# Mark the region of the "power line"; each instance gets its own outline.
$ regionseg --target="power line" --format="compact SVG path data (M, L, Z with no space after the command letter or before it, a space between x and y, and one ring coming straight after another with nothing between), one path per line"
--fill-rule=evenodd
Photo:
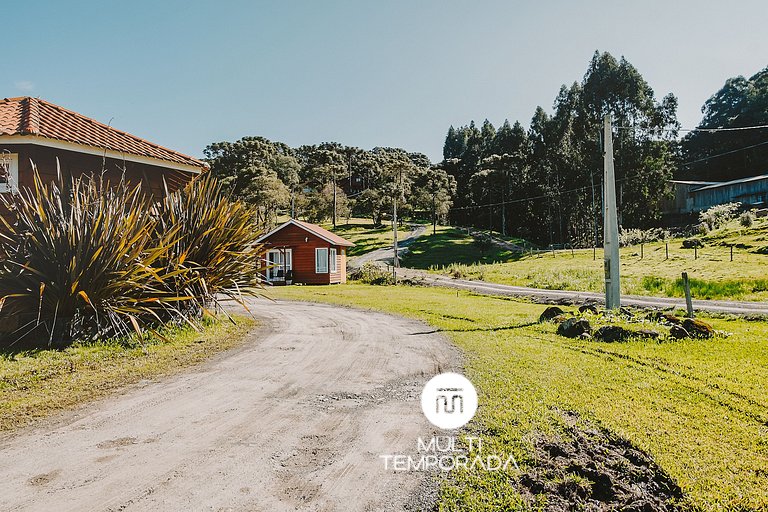
M500 206L530 201L540 199L547 199L554 196L591 189L592 185L561 191L558 191L554 194L545 194L494 203L473 205L464 207L459 207L451 208L450 211L454 211L467 210L475 208L483 208ZM733 150L709 156L694 161L682 163L680 167L688 166L715 158L739 152L768 144L768 140L764 142ZM623 182L634 177L640 176L643 173L638 173L616 180L616 182ZM758 126L739 128L737 129L768 128L768 124L762 126ZM722 129L722 131L727 131L733 129ZM630 128L628 127L616 127L619 128ZM593 172L590 177L594 177Z
M681 166L688 166L693 164L702 162L707 161L714 158L731 154L750 149L768 144L768 140L760 143L745 147L709 156L693 161L681 164Z
M676 129L666 128L646 128L650 131L663 132L705 132L712 133L721 132L738 131L762 129L768 129L768 125L755 125L753 126L721 128L691 128L687 129L683 128ZM615 129L620 130L633 130L631 131L642 129L638 127L624 126L616 126Z

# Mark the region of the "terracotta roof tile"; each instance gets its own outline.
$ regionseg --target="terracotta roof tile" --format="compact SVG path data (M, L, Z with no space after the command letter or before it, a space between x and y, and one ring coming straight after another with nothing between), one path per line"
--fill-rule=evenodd
M147 141L41 99L28 97L0 99L0 135L32 135L100 148L202 168L207 168L207 164L194 158Z
M315 224L294 219L293 221L307 230L313 233L331 241L336 245L350 247L354 246L355 244Z

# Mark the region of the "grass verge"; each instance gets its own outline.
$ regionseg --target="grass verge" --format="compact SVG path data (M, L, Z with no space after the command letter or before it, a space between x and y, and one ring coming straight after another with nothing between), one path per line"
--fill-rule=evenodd
M540 435L558 435L563 432L561 411L573 411L586 420L605 427L651 455L685 492L690 510L768 510L768 349L768 324L728 318L708 318L715 328L733 334L708 340L655 341L639 340L611 344L559 337L554 325L535 323L545 306L505 298L481 296L445 289L400 286L395 288L352 284L333 287L287 287L271 291L278 298L328 302L379 310L419 319L441 329L466 355L466 373L478 389L481 404L469 430L485 436L484 446L493 453L513 453L524 469L535 464L534 440ZM441 493L441 510L524 510L530 507L516 490L514 474L458 471Z
M621 248L622 292L626 294L683 297L681 274L686 271L691 278L693 299L768 300L768 221L761 220L751 228L744 228L734 222L701 238L706 245L698 250L682 248L682 239ZM404 257L402 265L469 279L477 279L497 283L538 288L602 292L604 273L602 247L594 253L592 249L562 250L529 254L515 254L495 246L484 247L464 232L457 229L442 227L436 235L426 234L411 246L411 252Z
M163 338L151 337L141 340L135 338L86 343L76 343L63 350L22 350L0 349L0 432L12 430L53 413L105 395L128 384L172 373L182 368L202 362L214 354L236 346L242 342L247 331L255 325L254 321L245 317L237 317L237 324L222 320L207 320L201 333L189 327L168 327L162 333Z

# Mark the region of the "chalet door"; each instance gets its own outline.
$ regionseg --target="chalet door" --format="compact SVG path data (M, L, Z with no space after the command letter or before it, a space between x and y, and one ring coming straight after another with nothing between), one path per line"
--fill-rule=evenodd
M285 249L283 250L270 250L267 254L267 263L269 268L267 268L267 280L271 282L278 281L284 281L288 271L292 270L292 249Z

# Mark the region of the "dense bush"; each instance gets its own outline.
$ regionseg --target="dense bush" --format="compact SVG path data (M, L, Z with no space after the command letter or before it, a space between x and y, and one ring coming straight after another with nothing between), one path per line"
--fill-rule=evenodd
M699 218L700 222L705 223L710 230L718 229L729 221L735 218L736 214L741 206L741 203L735 202L712 206L712 207L700 213Z
M372 263L366 263L359 268L350 273L350 279L373 285L387 285L394 284L394 275L387 269Z
M753 225L755 218L753 213L749 211L745 211L747 212L743 212L739 218L739 221L742 227L750 227Z
M1 220L4 228L0 234L0 318L18 317L22 323L12 336L17 339L32 334L37 340L60 345L77 338L121 335L155 326L165 321L193 322L214 299L215 294L250 293L260 283L255 269L261 249L254 243L258 235L242 205L225 198L211 178L198 179L156 206L140 185L132 187L123 182L111 184L99 177L83 177L46 183L35 173L33 186L3 199L12 221Z
M664 241L670 239L670 231L660 228L653 228L646 230L631 228L633 229L622 229L620 235L620 245L625 247L635 245L642 243L647 243L659 241Z

